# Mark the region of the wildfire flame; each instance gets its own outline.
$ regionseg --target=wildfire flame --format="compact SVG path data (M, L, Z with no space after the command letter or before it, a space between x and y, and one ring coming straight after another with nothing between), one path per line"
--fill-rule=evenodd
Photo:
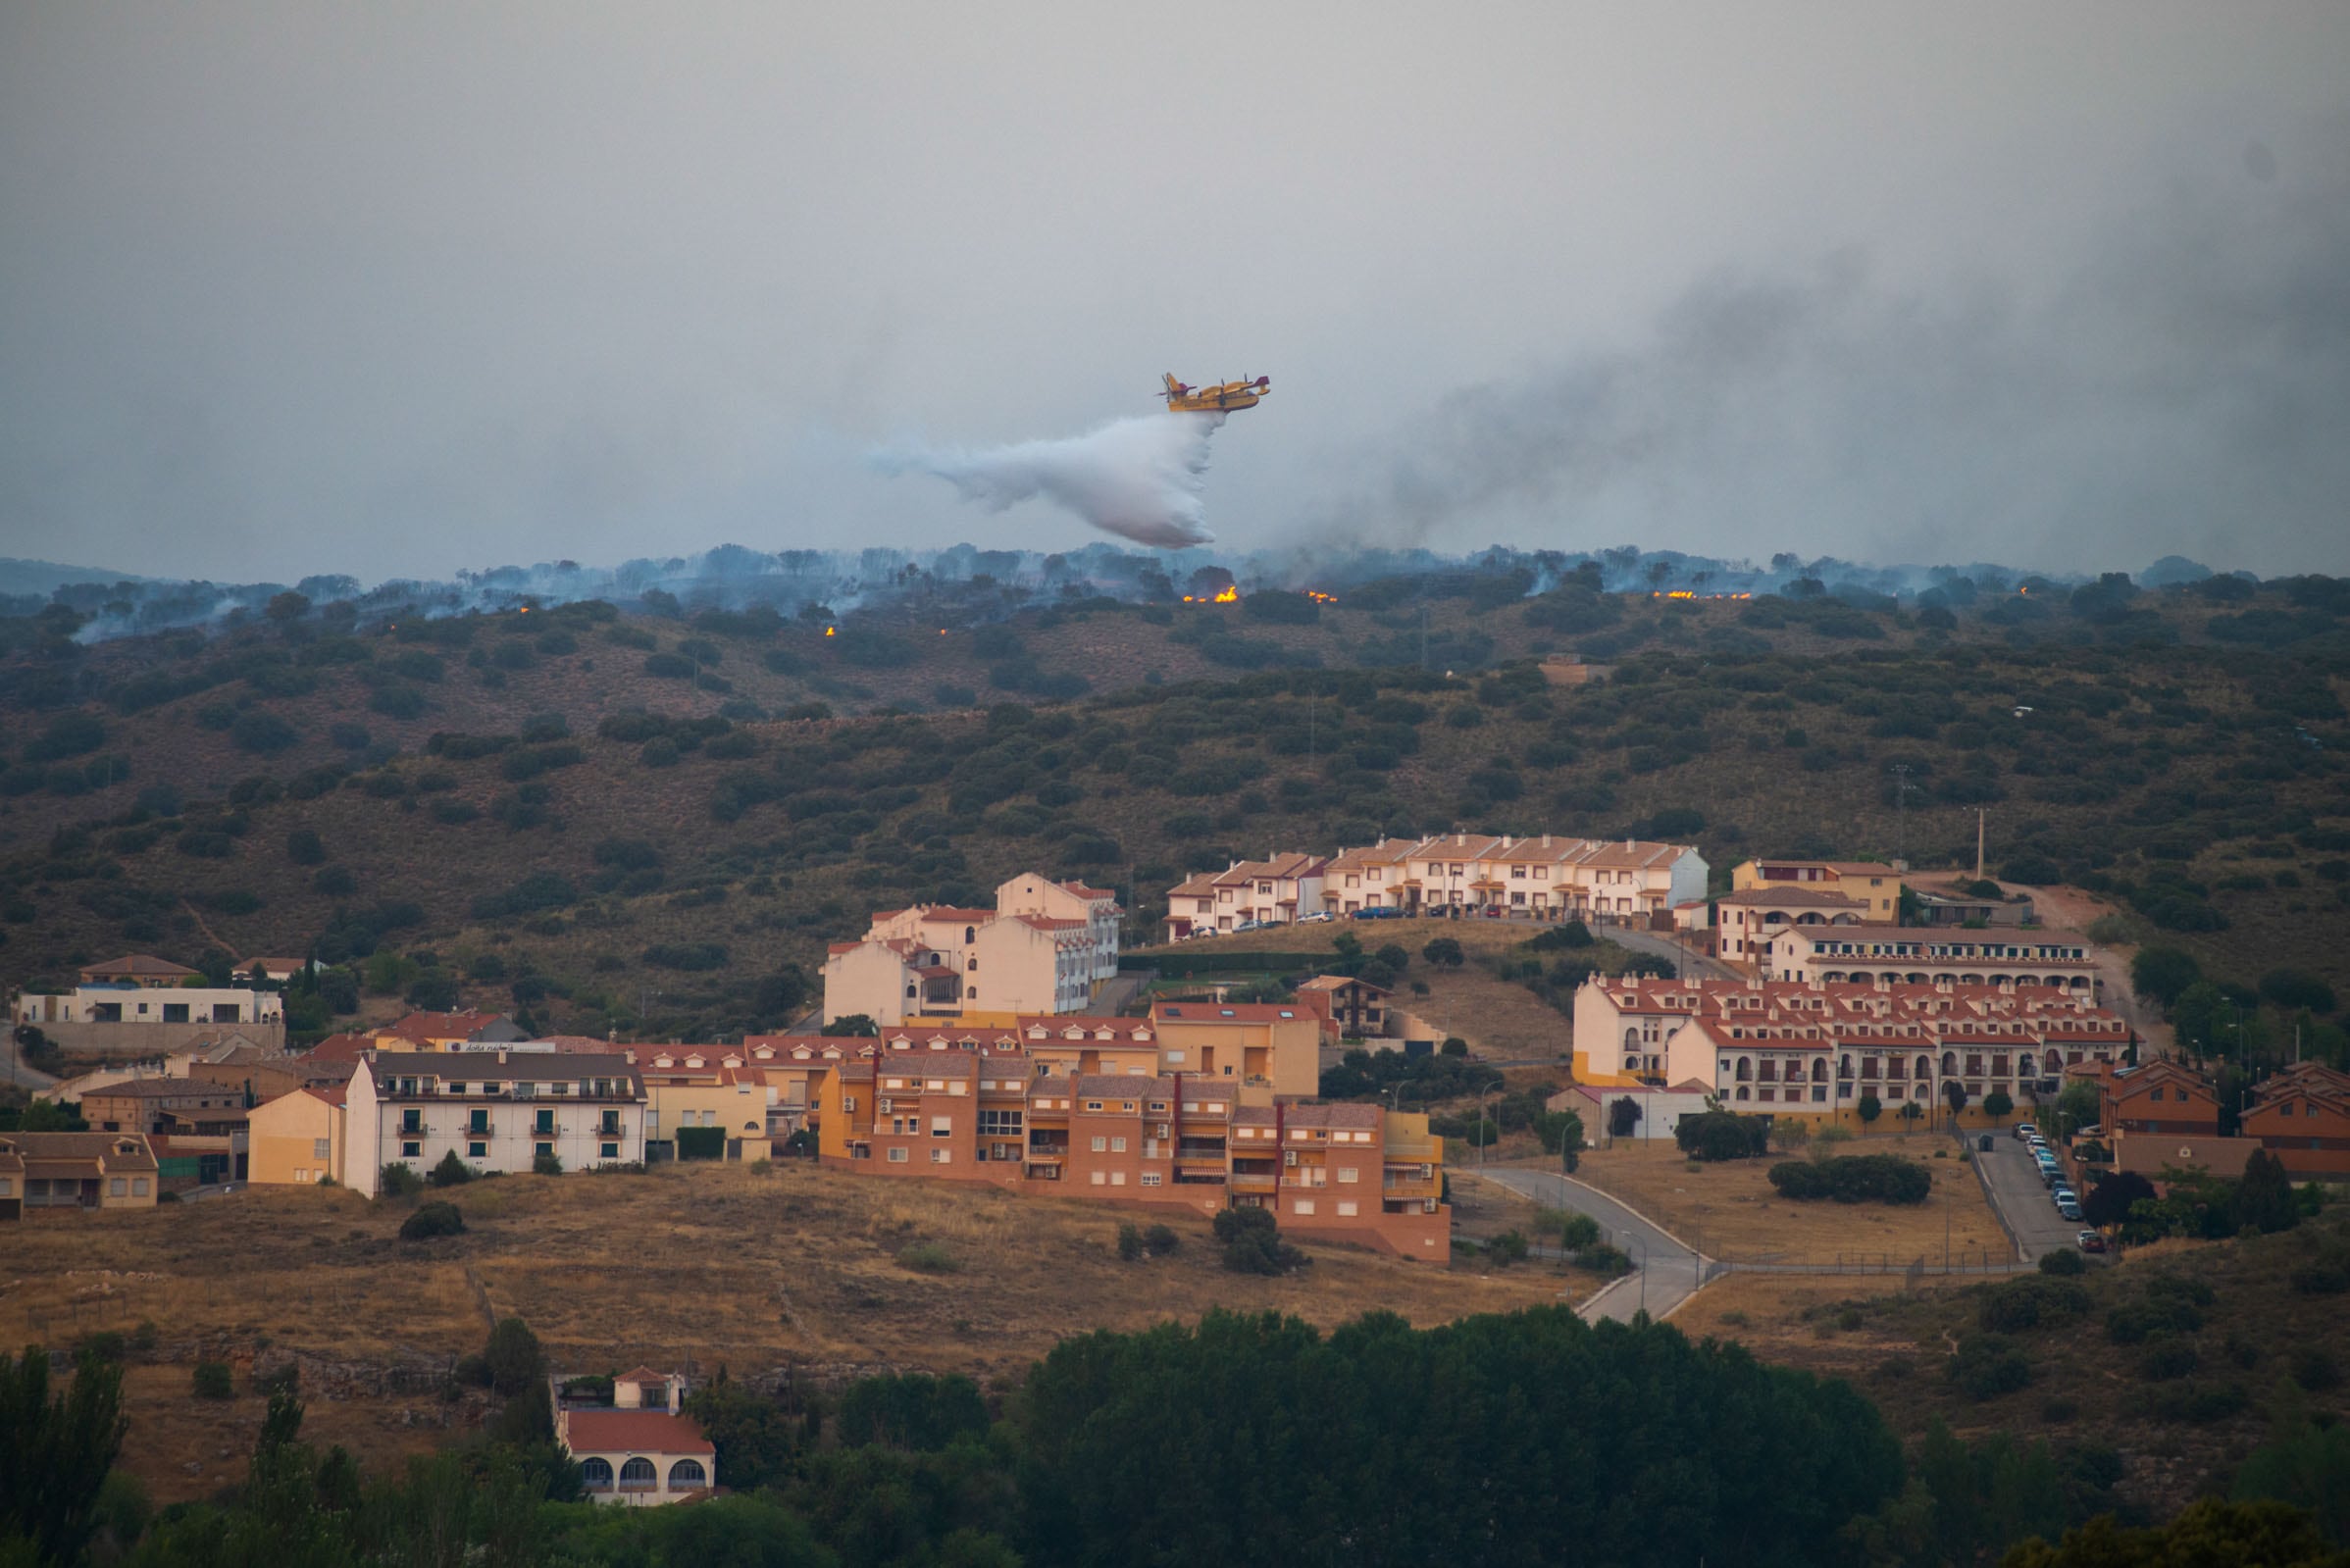
M1213 596L1202 596L1183 595L1183 602L1192 603L1237 603L1241 597L1236 586L1228 586Z

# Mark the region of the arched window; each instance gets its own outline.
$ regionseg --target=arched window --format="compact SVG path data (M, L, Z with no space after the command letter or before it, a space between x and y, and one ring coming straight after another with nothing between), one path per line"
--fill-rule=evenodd
M669 1477L669 1490L674 1492L702 1488L707 1485L705 1468L698 1460L687 1458L678 1460L672 1467Z
M590 1491L608 1490L613 1486L614 1476L609 1460L591 1456L584 1461L582 1467L583 1486Z
M964 940L967 944L975 941L975 927L970 926L966 926L964 936Z
M1735 1098L1740 1101L1744 1101L1750 1099L1750 1089L1742 1083L1736 1087Z
M1640 1042L1640 1034L1636 1028L1627 1028L1624 1033L1623 1043L1626 1052L1636 1052Z
M1954 1076L1958 1073L1957 1053L1945 1051L1941 1059L1941 1072L1945 1077Z
M1752 1059L1741 1055L1736 1061L1735 1078L1738 1083L1746 1083L1752 1081ZM1744 1097L1743 1090L1740 1097Z
M1929 1057L1920 1055L1916 1058L1914 1070L1914 1080L1923 1083L1932 1077Z
M1812 1065L1812 1081L1816 1084L1824 1084L1827 1080L1827 1067L1824 1059L1814 1059ZM1847 1065L1847 1076L1849 1076L1849 1059Z
M2019 1056L2018 1063L2018 1074L2020 1079L2031 1079L2037 1076L2034 1069L2034 1057L2027 1052Z
M1839 1064L1838 1075L1839 1081L1851 1081L1854 1077L1854 1064L1852 1056L1848 1053L1842 1056Z
M653 1491L657 1485L657 1473L651 1460L641 1457L635 1457L628 1460L619 1471L619 1489L623 1491Z

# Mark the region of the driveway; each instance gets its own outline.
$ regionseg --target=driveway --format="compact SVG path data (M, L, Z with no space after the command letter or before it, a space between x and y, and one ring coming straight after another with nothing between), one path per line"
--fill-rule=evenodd
M2002 1131L1994 1135L1992 1152L1973 1156L1996 1209L2018 1240L2024 1260L2030 1263L2050 1251L2074 1249L2082 1224L2060 1217L2042 1183L2028 1145Z
M1493 1168L1482 1173L1484 1178L1541 1205L1588 1214L1600 1224L1607 1238L1634 1259L1635 1271L1606 1288L1577 1310L1585 1321L1628 1321L1644 1310L1654 1319L1663 1318L1720 1271L1719 1266L1680 1242L1648 1220L1595 1189L1554 1173L1518 1168Z
M1684 943L1677 943L1670 937L1651 932L1622 927L1594 927L1594 936L1639 953L1664 958L1675 963L1679 969L1676 978L1706 980L1739 980L1745 978L1723 962L1693 950Z

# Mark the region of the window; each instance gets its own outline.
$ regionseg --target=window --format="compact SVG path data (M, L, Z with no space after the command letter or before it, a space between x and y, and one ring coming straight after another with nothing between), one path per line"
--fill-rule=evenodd
M1140 1185L1145 1188L1158 1188L1161 1184L1161 1178L1160 1173L1152 1172L1142 1173Z
M554 1143L547 1141L541 1141L535 1145L535 1155L543 1156L551 1156L555 1153Z
M404 1158L421 1158L421 1142L410 1140L401 1142L401 1153Z
M478 1159L486 1157L486 1142L480 1140L473 1140L468 1142L468 1157Z
M636 1457L626 1461L619 1474L619 1486L622 1491L653 1491L657 1484L657 1474L651 1461L642 1457Z
M331 1138L314 1138L314 1159L326 1159L331 1158Z
M1091 1185L1099 1186L1106 1186L1106 1177L1104 1172L1098 1170L1091 1172Z
M1124 1153L1127 1148L1127 1138L1122 1137L1114 1137L1110 1139L1111 1151Z
M1091 1139L1091 1148L1093 1152L1105 1152L1107 1144L1106 1137L1097 1136Z
M1315 1200L1309 1199L1295 1199L1293 1203L1293 1213L1298 1215L1310 1216L1315 1213Z
M145 1196L149 1194L149 1181L145 1176L132 1179L132 1194L136 1196ZM0 1183L0 1195L5 1193L5 1185Z
M585 1488L590 1491L611 1490L614 1480L614 1472L608 1460L591 1456L582 1463L582 1481Z
M1342 1167L1337 1169L1336 1178L1341 1185L1355 1184L1358 1179L1358 1169L1352 1167Z
M951 1133L951 1118L944 1116L934 1116L931 1120L931 1136L938 1138L949 1137Z
M930 1162L936 1165L945 1165L951 1163L952 1149L934 1146L929 1150Z
M1110 1175L1109 1185L1117 1187L1124 1187L1126 1180L1126 1173L1122 1171L1112 1171Z
M1089 1112L1098 1113L1104 1109L1103 1102L1097 1100L1088 1100L1085 1108Z
M669 1478L669 1488L672 1492L703 1488L707 1485L705 1469L698 1460L689 1458L677 1461L672 1467Z
M128 1183L127 1178L110 1178L109 1185L109 1196L128 1196Z
M886 1160L891 1163L906 1163L909 1158L908 1150L902 1146L892 1146L887 1151Z
M620 1144L615 1141L604 1141L599 1146L599 1157L608 1160L617 1160L620 1156Z
M1340 1200L1337 1205L1337 1214L1342 1217L1355 1217L1358 1212L1358 1206L1356 1202L1350 1200Z

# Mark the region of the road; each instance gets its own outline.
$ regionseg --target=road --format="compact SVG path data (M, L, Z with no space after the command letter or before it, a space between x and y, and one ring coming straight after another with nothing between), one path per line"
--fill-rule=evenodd
M1616 943L1634 952L1666 958L1677 965L1676 978L1707 980L1740 980L1746 978L1723 962L1693 950L1683 943L1676 943L1670 936L1625 927L1604 926L1594 929L1594 936Z
M1719 1267L1678 1241L1641 1215L1594 1189L1553 1173L1517 1168L1493 1168L1482 1173L1483 1177L1539 1204L1588 1214L1601 1225L1609 1239L1635 1259L1635 1272L1611 1284L1577 1310L1586 1321L1628 1321L1644 1309L1653 1319L1661 1319L1719 1272Z
M2046 1252L2074 1249L2082 1224L2059 1216L2041 1180L2027 1144L2002 1131L1994 1137L1992 1152L1975 1156L1996 1208L2018 1239L2024 1260L2035 1261Z
M22 1049L15 1042L13 1029L0 1029L0 1079L16 1087L36 1093L54 1088L60 1080L28 1066L23 1059Z

